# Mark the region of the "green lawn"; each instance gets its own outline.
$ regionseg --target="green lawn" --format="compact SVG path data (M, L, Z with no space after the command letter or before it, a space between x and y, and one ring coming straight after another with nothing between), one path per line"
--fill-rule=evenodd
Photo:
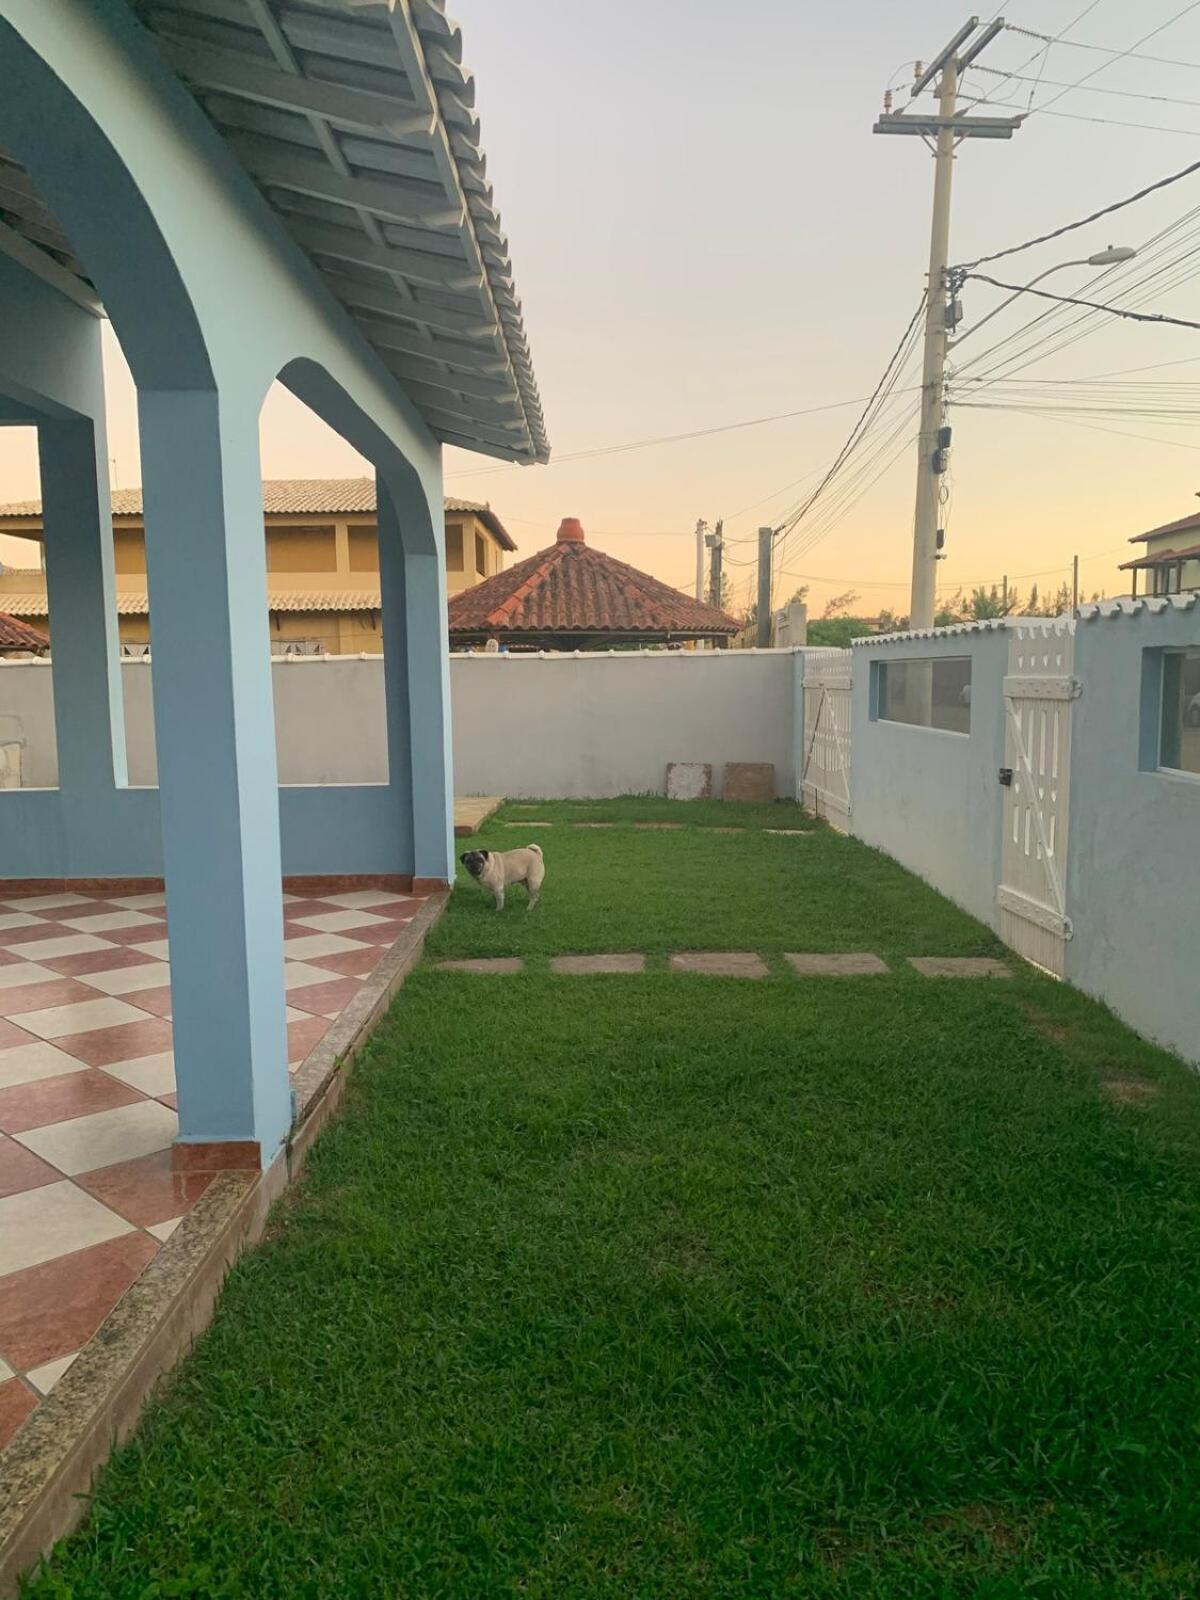
M474 839L457 841L459 851L479 846L503 850L537 842L546 858L546 879L539 908L528 916L523 889L511 890L503 915L496 915L491 897L459 867L459 894L429 942L430 953L442 957L632 950L661 954L675 949L874 950L881 954L993 954L999 947L993 935L881 854L813 823L793 805L747 807L706 802L676 803L653 799L580 803L558 802L505 807ZM685 824L678 829L636 829L638 819ZM615 822L611 829L580 828L573 824L600 820ZM766 828L805 829L804 835L768 833ZM506 824L548 820L554 825L526 828Z
M540 959L513 979L418 970L355 1070L343 1111L263 1244L234 1269L210 1331L102 1477L91 1519L26 1591L37 1598L164 1596L410 1600L696 1600L1190 1597L1200 1591L1200 1086L1177 1062L1134 1037L1097 1006L1025 968L1007 982L929 982L907 970L871 979L795 979L778 961L783 949L992 950L990 936L884 860L822 829L806 840L552 829L539 834L551 868L542 910L485 913L464 890L436 937L440 951L525 951ZM773 976L757 984L652 971L641 977L555 978L539 962L562 935L561 948L756 947L770 956Z

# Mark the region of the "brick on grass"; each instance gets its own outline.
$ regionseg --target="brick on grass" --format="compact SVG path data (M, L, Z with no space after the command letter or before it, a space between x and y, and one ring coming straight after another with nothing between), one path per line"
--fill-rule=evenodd
M712 766L708 763L670 762L666 769L666 795L668 799L681 801L712 798Z
M970 957L909 957L909 964L923 976L977 979L1010 978L1011 970L1002 962L992 958Z
M725 764L723 797L726 801L744 803L772 803L775 799L774 767L773 763L745 762L733 762Z
M670 957L669 965L674 970L716 976L758 979L768 977L768 967L760 956L752 952L679 952Z
M873 954L861 952L844 953L787 953L785 958L797 974L803 976L855 976L885 974L890 970L881 959Z
M640 953L606 953L585 955L564 955L551 958L551 968L553 972L564 975L619 974L642 973L645 968L645 956Z

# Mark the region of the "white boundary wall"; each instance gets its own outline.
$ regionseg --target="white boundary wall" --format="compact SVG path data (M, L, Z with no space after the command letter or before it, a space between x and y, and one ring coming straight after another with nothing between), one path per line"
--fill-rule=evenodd
M779 796L795 795L795 755L803 709L798 690L801 656L794 651L715 651L451 656L456 793L534 797L608 797L625 793L664 792L667 761L712 762L717 794L724 762L772 762ZM387 780L382 657L281 658L273 664L280 781L286 784L373 783ZM47 787L57 783L51 663L44 661L0 661L0 744L20 747L22 786ZM123 664L129 782L137 787L156 783L150 662L136 659Z

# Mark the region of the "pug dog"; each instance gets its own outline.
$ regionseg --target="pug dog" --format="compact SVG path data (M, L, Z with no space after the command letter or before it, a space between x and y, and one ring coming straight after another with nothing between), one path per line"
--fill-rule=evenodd
M528 894L528 911L537 905L545 872L541 847L535 843L523 848L504 852L484 849L465 851L459 859L472 877L493 894L497 912L504 909L506 887L512 884L524 884Z

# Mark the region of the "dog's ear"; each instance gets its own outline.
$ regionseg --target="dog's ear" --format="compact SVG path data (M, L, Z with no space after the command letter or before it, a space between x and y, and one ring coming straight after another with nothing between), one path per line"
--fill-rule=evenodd
M476 852L485 860L490 859L491 851L486 849Z
M466 865L471 852L465 852L460 855L459 859L460 863Z

